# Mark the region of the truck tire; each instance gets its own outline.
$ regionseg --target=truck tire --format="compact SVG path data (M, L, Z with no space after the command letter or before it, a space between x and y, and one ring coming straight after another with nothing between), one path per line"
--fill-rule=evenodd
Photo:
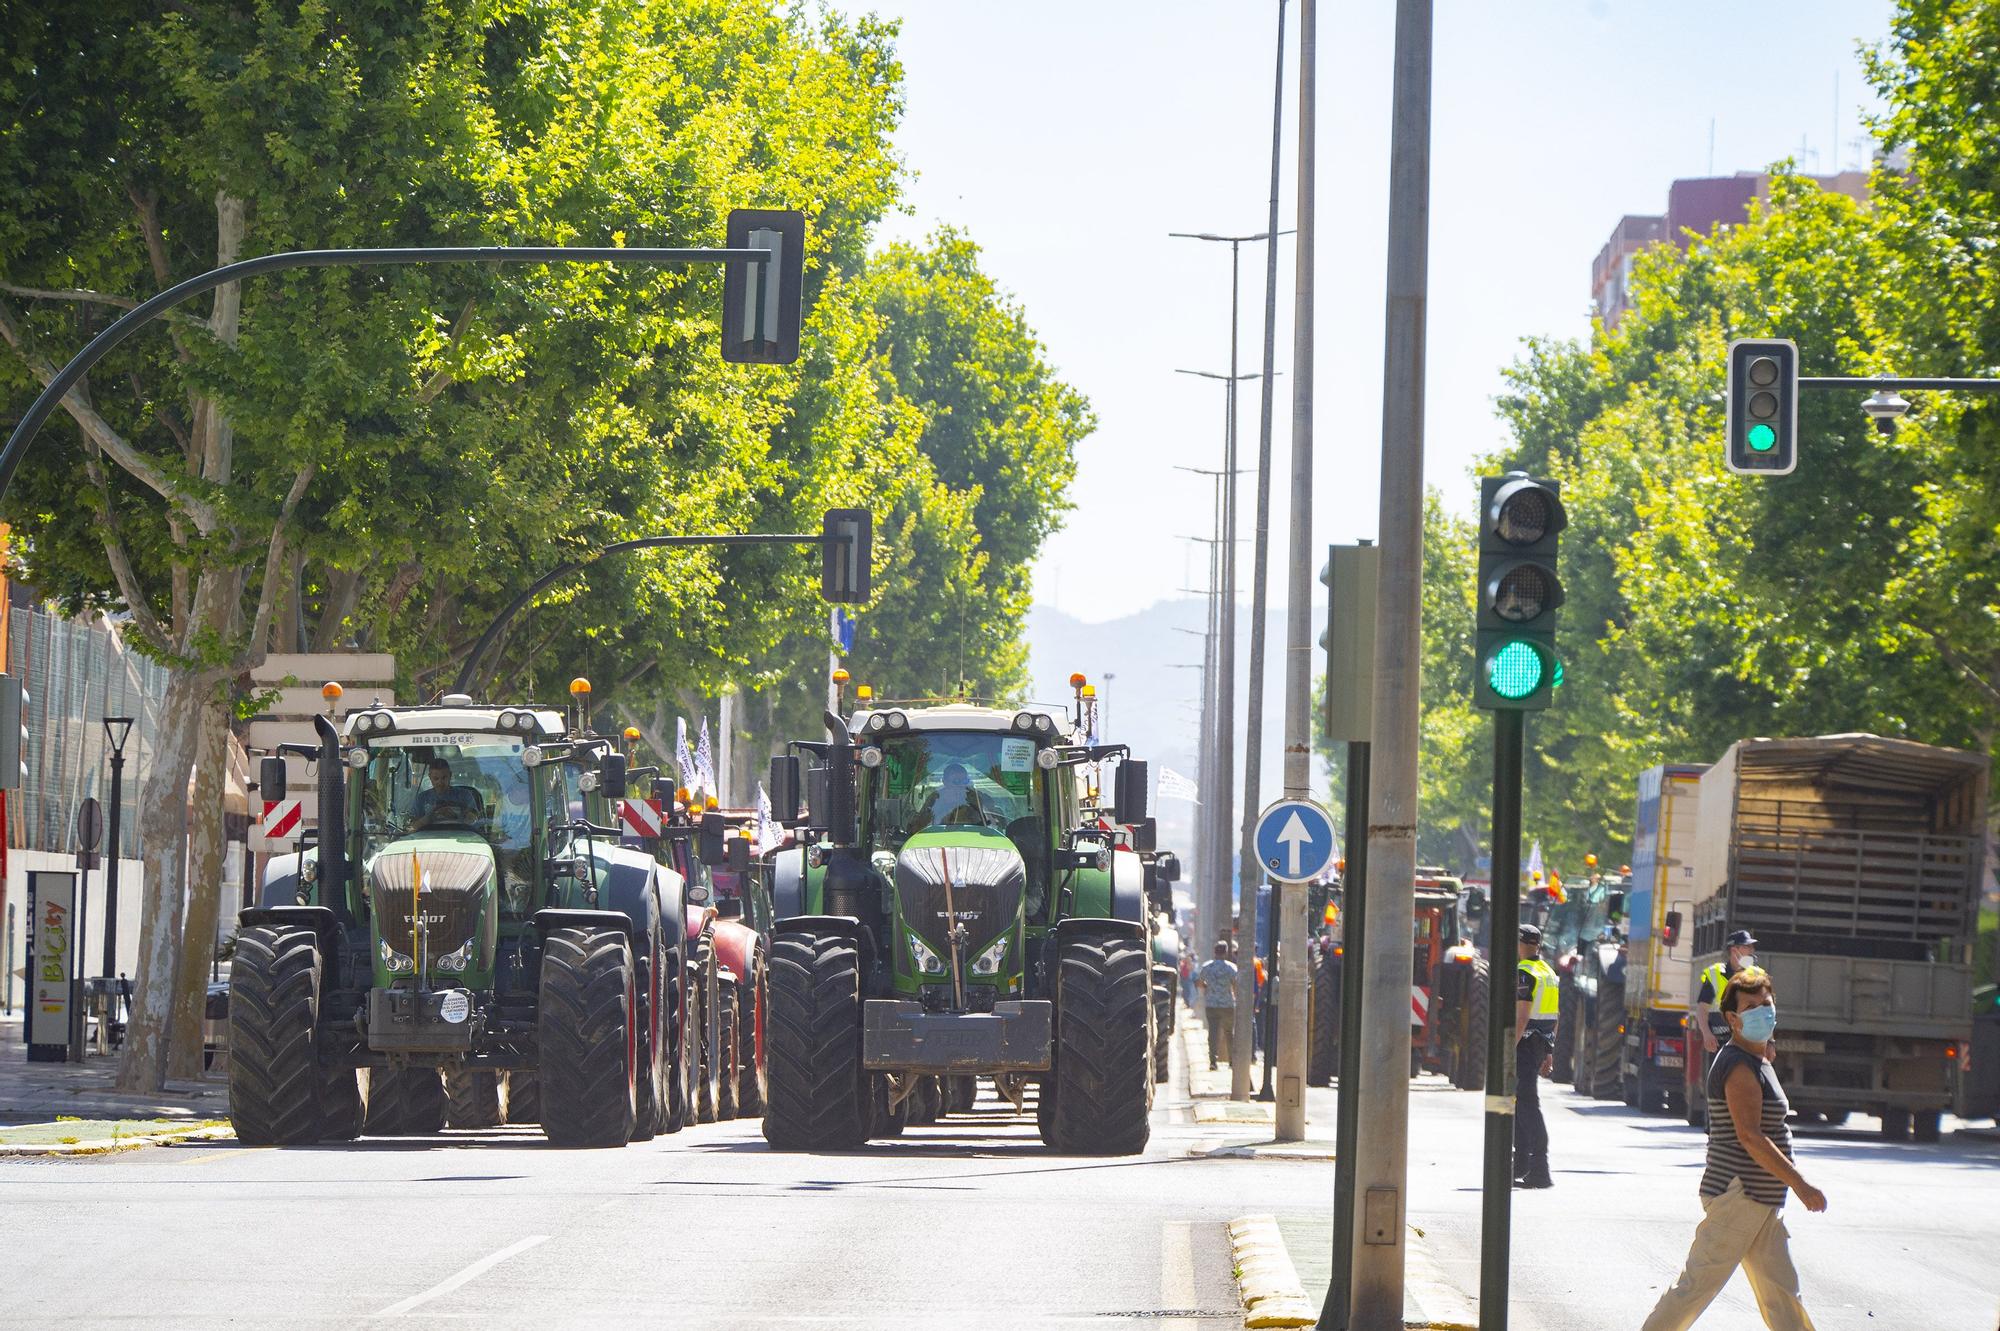
M766 1098L766 1072L759 1034L768 1003L768 986L761 957L755 962L756 970L754 982L740 991L737 1015L741 1065L736 1099L738 1116L747 1118L759 1117L764 1113Z
M231 1121L239 1141L249 1145L303 1145L321 1140L328 1115L317 1054L317 1023L321 969L317 938L311 930L278 926L250 926L240 931L230 982L229 1036L232 1053L228 1073Z
M702 934L693 958L692 981L695 992L696 1042L699 1052L699 1069L695 1085L695 1122L706 1123L716 1122L719 1093L720 1005L712 936Z
M1143 940L1102 936L1074 938L1062 944L1058 960L1054 1083L1053 1145L1061 1152L1084 1154L1132 1154L1143 1150L1149 1137L1152 1084L1149 1071L1151 995L1149 958Z
M447 1103L447 1126L457 1129L488 1129L500 1126L507 1120L500 1072L494 1068L460 1067L444 1073L444 1086Z
M639 1079L645 1072L637 971L628 935L620 929L580 927L551 930L543 944L537 1017L544 1134L552 1144L564 1147L621 1147L631 1140L637 1124Z
M408 1067L400 1069L378 1067L371 1070L364 1132L370 1136L412 1136L433 1135L443 1130L447 1120L447 1102L442 1076L435 1067Z
M1918 1143L1935 1144L1941 1140L1941 1111L1935 1110L1917 1111L1912 1118L1913 1139Z
M1910 1110L1891 1108L1882 1110L1880 1135L1884 1140L1897 1142L1909 1140L1912 1120Z
M1152 990L1153 1020L1153 1036L1151 1050L1152 1077L1156 1084L1168 1082L1170 1075L1170 1052L1174 995L1171 986L1163 990L1156 981Z
M1593 1017L1591 1043L1591 1094L1601 1100L1623 1099L1625 1092L1624 1079L1622 1073L1623 1035L1619 1028L1623 1024L1624 1010L1623 985L1600 979Z
M1488 1036L1490 1013L1490 963L1484 958L1475 958L1466 970L1459 1012L1453 1015L1462 1017L1451 1027L1458 1050L1452 1062L1454 1085L1463 1090L1482 1091L1487 1081Z
M1559 986L1559 1002L1558 1025L1553 1051L1554 1064L1551 1080L1560 1083L1572 1083L1575 1073L1575 1057L1577 1042L1577 994L1573 983L1568 976L1564 976Z
M1319 1087L1331 1086L1338 1071L1340 1054L1339 1045L1341 1017L1340 966L1323 952L1314 961L1309 994L1309 1014L1308 1085Z
M734 1120L738 1113L740 1042L739 1026L741 1009L736 984L726 983L718 987L719 1016L717 1026L719 1039L716 1114L718 1120Z
M771 943L769 966L770 1009L767 1021L767 1103L762 1127L767 1142L781 1150L821 1151L850 1149L863 1144L871 1128L873 1087L861 1064L859 952L851 938L802 932L779 933Z
M511 1070L507 1075L506 1120L508 1124L536 1124L540 1119L539 1075L534 1069L521 1068Z

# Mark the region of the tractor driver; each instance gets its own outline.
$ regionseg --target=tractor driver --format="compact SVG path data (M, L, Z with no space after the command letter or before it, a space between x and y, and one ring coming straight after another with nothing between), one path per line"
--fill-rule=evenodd
M448 760L440 756L432 759L427 769L430 786L417 794L412 806L411 830L421 830L435 823L453 826L468 826L479 819L483 812L483 802L477 791L470 787L453 784L453 768Z
M927 826L949 826L960 825L983 826L985 821L984 811L964 765L954 761L944 767L940 787L926 800L913 821L912 832Z

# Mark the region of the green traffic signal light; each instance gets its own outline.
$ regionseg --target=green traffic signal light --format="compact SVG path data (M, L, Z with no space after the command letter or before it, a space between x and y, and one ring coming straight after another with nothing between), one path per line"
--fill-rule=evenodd
M1747 432L1746 440L1752 450L1760 453L1769 451L1774 448L1777 442L1776 432L1770 424L1758 423L1751 426Z
M1488 683L1495 694L1510 701L1522 699L1536 692L1543 680L1544 666L1541 654L1530 642L1518 639L1505 643L1487 662Z

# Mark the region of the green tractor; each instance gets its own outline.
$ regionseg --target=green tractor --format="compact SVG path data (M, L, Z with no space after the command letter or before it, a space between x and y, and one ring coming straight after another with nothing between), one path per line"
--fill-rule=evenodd
M985 1074L1020 1112L1033 1090L1042 1140L1067 1153L1120 1154L1142 1151L1149 1137L1155 1016L1145 867L1117 824L1145 819L1146 771L1121 745L1089 745L1060 715L959 703L903 706L875 703L846 720L827 714L828 742L797 742L772 764L771 794L778 818L797 824L802 784L810 811L797 847L777 854L771 876L777 922L771 948L766 1139L781 1150L839 1150L902 1131L912 1100ZM1086 769L1119 758L1111 817L1087 811ZM808 775L798 753L816 760Z
M681 925L688 891L682 876L618 842L605 802L624 794L627 762L611 743L572 729L557 709L480 706L464 695L448 695L438 707L372 707L317 721L320 745L294 747L317 766L321 816L316 845L272 861L258 905L242 912L229 992L231 1117L239 1141L277 1145L439 1131L444 1125L486 1127L535 1120L556 1145L619 1146L689 1122L691 1097L686 949ZM283 797L283 757L265 759L259 778L265 798Z

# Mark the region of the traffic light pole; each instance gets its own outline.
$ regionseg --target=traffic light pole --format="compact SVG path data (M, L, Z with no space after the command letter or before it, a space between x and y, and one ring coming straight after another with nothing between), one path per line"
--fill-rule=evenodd
M1517 968L1513 963L1518 925L1523 759L1525 711L1516 709L1495 710L1495 755L1489 915L1491 947L1484 1152L1479 1331L1505 1331L1507 1324L1513 1175L1515 992Z
M1352 740L1347 744L1344 842L1348 855L1343 875L1343 899L1341 907L1341 1028L1336 1105L1335 1205L1330 1283L1317 1324L1319 1331L1348 1331L1352 1285L1355 1182L1362 990L1366 910L1367 833L1366 822L1369 799L1369 742Z

